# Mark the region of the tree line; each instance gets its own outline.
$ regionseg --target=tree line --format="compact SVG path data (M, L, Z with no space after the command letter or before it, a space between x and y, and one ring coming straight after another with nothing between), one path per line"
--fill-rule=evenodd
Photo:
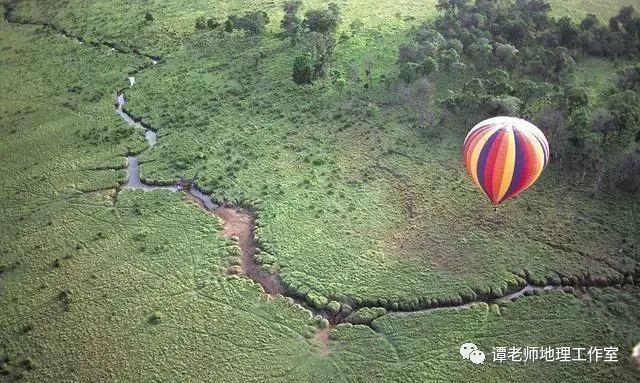
M494 0L439 0L437 6L441 13L433 22L424 23L415 30L410 41L399 48L397 77L392 86L420 109L426 107L414 99L430 92L430 78L435 71L473 76L460 91L451 91L437 103L441 106L440 125L446 123L447 118L465 116L467 124L489 116L502 115L520 116L532 120L545 132L550 142L552 159L561 163L563 167L578 172L580 182L586 182L588 175L593 181L594 194L603 189L606 183L634 195L640 192L640 64L626 66L618 70L616 83L609 87L601 97L597 97L571 79L577 60L587 56L605 57L615 61L629 62L640 54L640 16L632 6L624 7L605 24L592 14L577 24L567 17L556 19L549 15L550 4L543 0L498 1ZM421 117L420 126L428 120Z
M498 115L511 115L533 120L546 134L550 143L552 160L577 173L581 183L592 180L595 194L607 183L636 196L640 191L640 64L620 68L615 81L600 98L571 79L578 59L590 56L626 62L640 55L640 16L632 6L623 7L605 23L592 13L577 23L566 17L556 19L550 16L551 5L545 0L438 0L437 7L440 13L434 21L426 22L413 30L410 40L399 47L396 73L380 75L381 83L395 92L398 101L416 111L418 126L446 125L450 119L462 117L467 125L486 117ZM302 0L290 0L283 3L279 34L298 50L292 65L292 80L301 86L329 76L341 94L349 83L359 87L359 67L347 68L347 74L329 66L337 43L335 35L342 21L339 5L332 3L323 8L309 9L301 16ZM223 29L226 33L241 30L251 36L259 36L265 32L270 20L265 12L254 11L239 15L231 15L223 22L201 17L196 20L197 30ZM461 89L447 91L446 95L436 101L433 77L436 72L471 77ZM361 85L369 90L372 86L372 61L368 55L364 61L366 81ZM355 21L350 27L354 31L359 27Z

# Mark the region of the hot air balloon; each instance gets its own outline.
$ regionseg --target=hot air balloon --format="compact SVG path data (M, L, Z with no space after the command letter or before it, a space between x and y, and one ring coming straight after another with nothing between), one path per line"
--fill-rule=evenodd
M538 179L549 159L549 145L544 135L536 126L529 122L518 118L499 116L482 121L473 127L467 135L463 147L463 159L468 173L475 184L481 188L495 207L506 200L515 196L528 188Z

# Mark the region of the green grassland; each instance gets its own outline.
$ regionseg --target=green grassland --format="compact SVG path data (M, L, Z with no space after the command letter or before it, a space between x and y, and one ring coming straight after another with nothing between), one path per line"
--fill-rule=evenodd
M333 66L345 70L367 57L374 60L374 89L355 88L342 95L328 82L302 87L291 82L291 64L298 49L278 38L280 3L248 1L187 3L100 1L20 2L12 14L17 22L48 22L86 40L84 44L40 27L0 23L0 156L2 163L0 307L0 355L10 356L0 380L23 376L31 381L79 380L307 381L436 380L530 380L633 380L628 352L640 338L640 291L636 288L594 290L587 296L556 293L524 298L501 306L477 305L471 309L384 315L368 326L341 325L331 331L327 356L314 336L312 315L283 297L265 299L255 284L238 277L223 277L233 246L219 235L219 221L186 201L180 193L121 190L114 201L115 189L124 179L124 154L144 149L143 135L124 124L112 110L116 90L126 87L126 75L149 63L147 59L88 43L101 41L163 58L163 63L136 75L136 85L126 91L128 110L158 130L158 145L140 155L142 178L163 183L187 176L217 199L258 208L257 235L284 283L321 308L329 300L376 306L408 305L419 298L455 298L479 292L500 295L526 278L543 283L574 277L585 283L616 284L636 272L640 258L640 235L624 196L591 199L588 188L567 187L565 174L553 164L531 190L500 208L498 215L467 179L459 159L460 144L470 126L458 117L444 127L413 129L414 117L382 86L380 76L393 74L399 45L413 26L435 14L434 2L343 2L344 20ZM473 365L459 361L458 346L474 340L485 352L496 345L620 346L620 363L607 366L589 364ZM203 15L224 19L226 14L255 8L270 13L269 33L259 39L194 30L194 19ZM574 81L588 85L593 96L598 98L617 70L610 62L592 59L580 63ZM594 7L554 2L558 14L598 13L605 21L623 3L594 1ZM438 95L461 87L466 77L440 74L434 79ZM144 23L144 11L154 14L154 22ZM307 2L305 8L320 6L321 2Z
M628 210L617 199L592 200L585 190L567 190L561 175L551 168L527 196L507 204L496 217L482 195L468 182L459 161L459 145L470 125L458 122L442 129L418 132L410 128L412 116L400 106L375 106L389 101L388 91L377 81L372 91L357 90L358 96L341 95L331 86L298 87L290 81L290 68L296 49L272 35L258 39L221 35L215 32L195 33L195 28L179 19L174 23L185 30L184 43L162 57L166 63L137 77L137 84L129 91L127 109L159 130L159 146L141 157L143 178L153 181L169 181L184 176L195 179L202 188L225 200L248 203L261 200L259 236L274 254L284 283L304 293L310 292L343 302L347 297L363 302L411 300L421 297L455 297L471 290L493 292L518 284L514 273L542 281L560 276L595 276L618 281L634 269L638 255L637 230ZM392 70L399 42L414 21L399 19L389 10L389 25L375 27L386 20L374 19L374 27L356 32L347 30L337 49L336 66L342 69L370 54L375 60L374 78ZM440 93L459 86L463 79L442 75L435 84ZM615 67L602 62L596 72L614 76ZM346 7L345 25L359 14ZM92 27L104 31L118 25L102 23ZM144 52L152 53L156 47L153 39ZM609 257L625 246L620 257ZM105 40L119 36L112 31ZM134 47L140 42L124 40Z
M618 9L624 6L633 5L637 10L638 6L638 3L633 1L615 0L602 1L600 0L552 0L548 2L552 5L552 14L559 17L567 16L577 21L583 20L585 16L589 14L595 14L606 23L610 17L614 16Z

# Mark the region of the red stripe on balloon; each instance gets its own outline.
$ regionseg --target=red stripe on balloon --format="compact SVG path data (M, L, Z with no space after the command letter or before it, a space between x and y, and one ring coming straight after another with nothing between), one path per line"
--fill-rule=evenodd
M478 130L473 133L465 143L464 152L465 167L467 168L467 173L473 178L470 170L472 166L471 161L472 154L478 143L492 126L493 125L488 125L478 129Z
M487 126L480 127L467 138L463 146L463 153L466 153L465 159L467 159L471 154L475 145L481 138L493 125L485 125Z

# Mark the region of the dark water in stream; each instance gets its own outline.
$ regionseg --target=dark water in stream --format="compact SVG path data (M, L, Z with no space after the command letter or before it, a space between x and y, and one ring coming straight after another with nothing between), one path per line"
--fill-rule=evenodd
M128 114L123 110L123 105L125 102L124 93L118 93L116 99L116 111L125 122L130 125L145 132L145 138L150 148L154 146L157 140L157 135L153 130L145 128L143 125L137 122Z

